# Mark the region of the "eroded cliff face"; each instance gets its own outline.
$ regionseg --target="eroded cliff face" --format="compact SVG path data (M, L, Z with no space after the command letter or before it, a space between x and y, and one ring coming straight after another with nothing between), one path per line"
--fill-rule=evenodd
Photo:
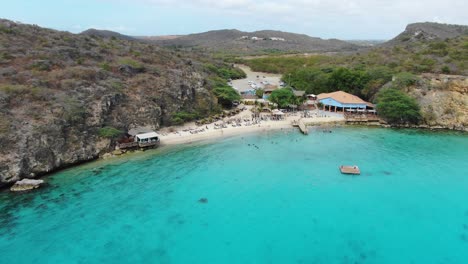
M463 76L432 74L424 74L421 76L422 80L419 85L407 88L407 92L413 97L416 98L420 106L423 117L423 123L428 126L444 128L464 131L468 131L468 77Z
M203 80L198 73L186 73L190 76L171 76L171 82L164 81L160 86L152 87L135 86L122 93L113 93L96 97L93 93L83 97L78 103L77 109L71 109L76 113L68 113L59 106L43 104L24 96L19 99L3 97L2 109L11 109L7 115L3 114L4 121L8 122L8 131L0 136L1 145L0 156L0 186L12 183L23 178L33 178L60 168L95 159L102 153L113 149L115 142L111 139L100 137L98 131L105 126L115 127L123 131L142 126L157 129L169 119L172 113L195 106L198 102L197 97L201 96L206 100L212 97L207 89L202 86ZM68 118L68 114L77 115Z
M0 188L23 178L35 178L39 176L64 167L95 159L101 154L113 149L115 144L114 139L100 135L100 130L105 127L111 127L124 132L136 127L150 127L155 130L162 126L170 124L173 114L180 111L204 113L210 113L216 106L216 100L206 82L211 73L206 71L205 61L176 52L137 42L76 35L40 28L36 26L18 24L0 19Z

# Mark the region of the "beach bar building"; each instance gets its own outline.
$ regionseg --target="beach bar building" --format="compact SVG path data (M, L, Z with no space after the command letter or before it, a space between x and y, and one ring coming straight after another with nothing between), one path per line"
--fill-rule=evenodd
M367 102L356 96L342 91L335 92L318 94L317 99L323 106L323 110L326 110L336 112L344 112L348 110L363 111L369 108L374 108L374 105L368 102Z
M160 142L160 137L157 133L152 131L150 132L137 132L136 128L129 131L125 137L117 141L117 145L119 149L125 149L138 148L138 147L142 148L155 147L159 146Z
M138 142L139 147L146 147L155 146L159 145L160 141L159 134L158 134L155 132L147 132L149 133L137 134L135 137L135 141Z
M278 87L273 85L267 84L266 86L265 84L263 91L264 89L263 99L267 100L273 91L277 90L278 88Z

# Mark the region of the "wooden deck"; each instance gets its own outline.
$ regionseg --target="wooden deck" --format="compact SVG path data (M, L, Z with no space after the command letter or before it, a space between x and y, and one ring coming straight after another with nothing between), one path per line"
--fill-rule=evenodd
M158 141L154 142L142 143L135 142L123 143L119 143L118 146L121 149L127 149L140 147L141 148L145 148L149 147L158 146L160 145L160 142Z
M159 146L160 144L160 142L158 141L154 141L156 142L141 143L141 142L138 144L140 148L143 148L155 146Z
M128 143L119 143L118 146L121 150L122 149L133 148L138 146L138 143L136 142L130 142Z
M339 167L341 173L343 174L360 175L360 170L358 166L347 166L343 165Z

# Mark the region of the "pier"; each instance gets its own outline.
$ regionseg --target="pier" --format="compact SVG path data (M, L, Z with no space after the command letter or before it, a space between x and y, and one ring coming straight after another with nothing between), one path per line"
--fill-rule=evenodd
M305 135L308 135L308 131L307 127L303 121L301 120L303 119L298 119L300 120L294 120L292 123L292 124L294 127L298 127L301 132Z

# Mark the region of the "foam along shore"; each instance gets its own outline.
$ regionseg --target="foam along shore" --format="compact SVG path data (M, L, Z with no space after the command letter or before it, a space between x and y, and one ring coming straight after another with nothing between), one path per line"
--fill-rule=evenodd
M252 121L251 117L252 113L248 108L235 116L227 118L223 121L220 121L207 125L196 126L195 123L188 123L182 126L165 128L159 131L161 143L163 146L168 145L183 144L229 137L239 135L277 130L293 128L292 123L301 119L304 123L308 125L326 123L343 122L344 118L343 115L321 111L307 118L300 117L302 112L290 113L285 114L284 118L280 120L273 120L267 116L264 116L264 118L256 123ZM228 120L241 120L241 126L234 126L231 124L227 124ZM219 124L224 122L225 126L223 127L217 126L214 124Z

